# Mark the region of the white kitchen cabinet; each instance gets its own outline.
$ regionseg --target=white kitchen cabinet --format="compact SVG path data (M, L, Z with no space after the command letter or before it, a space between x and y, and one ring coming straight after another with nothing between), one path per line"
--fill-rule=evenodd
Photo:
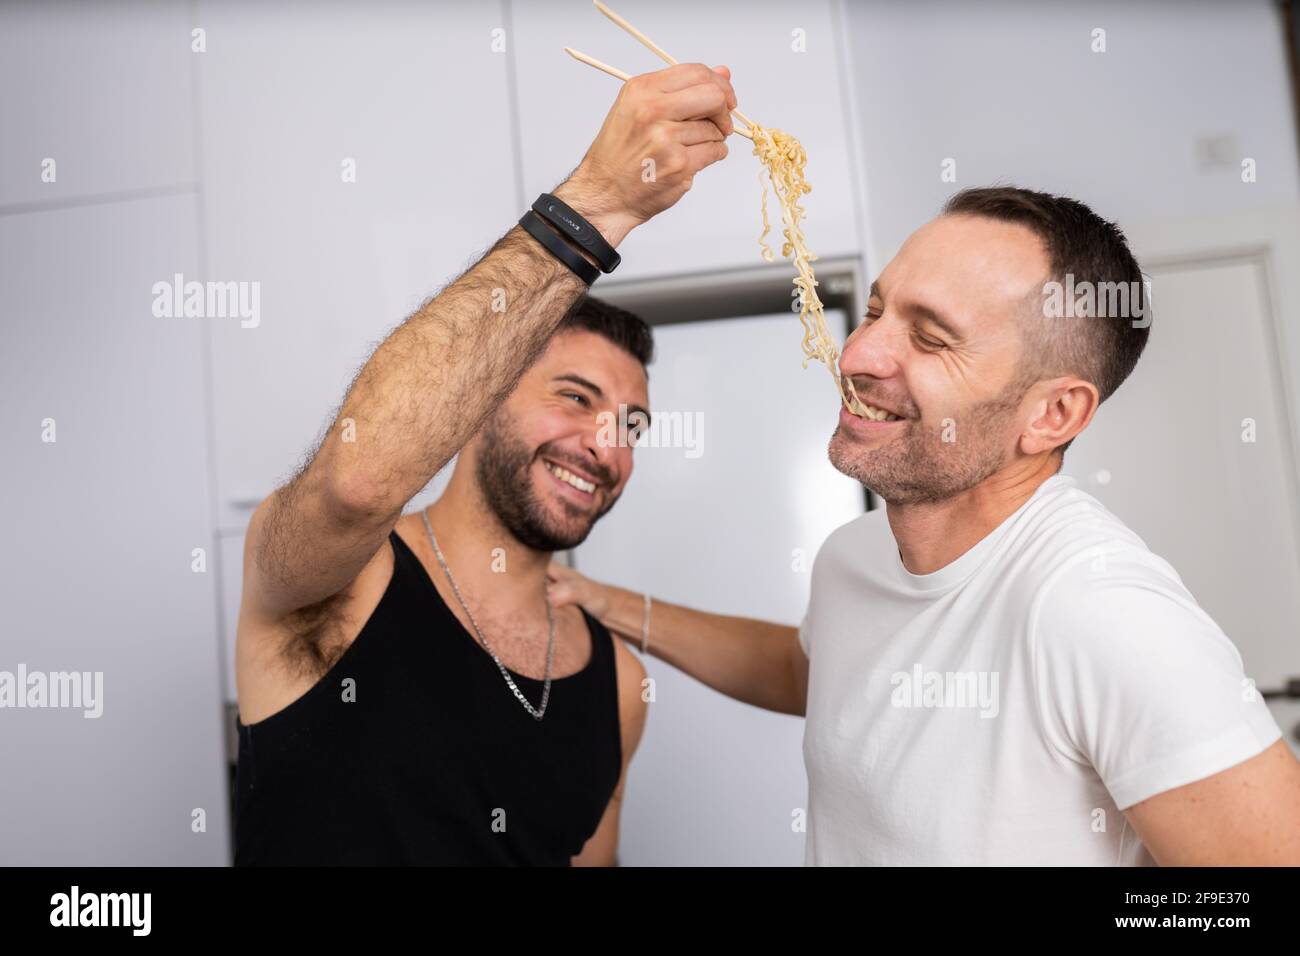
M88 719L80 708L8 709L0 715L0 860L13 865L222 865L228 860L229 830L222 748L214 554L202 371L202 319L156 317L152 310L152 283L197 265L195 199L187 195L0 217L0 269L6 342L0 350L0 439L6 452L0 483L4 502L6 547L0 550L1 670L102 673L102 714ZM192 829L195 810L203 810L206 829Z
M107 2L80 4L30 3L0 4L0 168L0 205L59 201L137 191L189 190L194 178L194 134L190 77L192 68L190 5ZM46 159L53 159L54 182L43 181Z
M422 302L456 276L516 221L521 213L514 164L506 53L494 51L494 32L503 23L500 5L375 3L305 8L277 4L203 4L198 15L208 32L208 52L201 62L202 172L207 279L260 283L260 321L251 328L235 318L211 323L219 518L223 530L243 526L254 504L293 472L328 421L372 347ZM355 182L345 182L348 161L355 162Z
M860 246L854 213L853 162L845 128L847 115L841 96L842 67L830 0L815 2L686 3L679 0L615 0L612 8L679 60L729 66L741 111L756 122L787 131L800 139L808 154L807 177L814 190L805 197L805 233L809 247L820 257L858 253ZM566 45L634 75L668 66L588 3L577 0L540 0L514 6L514 36L519 82L519 124L525 191L529 201L564 179L581 160L618 93L619 81L571 58L562 50ZM619 249L625 259L613 277L623 279L762 265L757 238L761 230L759 164L749 140L733 135L728 158L698 174L692 189L675 207L634 232ZM769 195L774 253L780 254L780 209ZM801 37L806 52L794 51ZM791 269L788 261L771 268Z

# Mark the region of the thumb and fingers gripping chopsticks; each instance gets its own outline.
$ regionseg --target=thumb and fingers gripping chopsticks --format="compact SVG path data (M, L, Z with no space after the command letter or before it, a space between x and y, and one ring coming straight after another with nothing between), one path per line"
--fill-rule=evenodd
M627 21L618 15L600 0L594 0L594 4L599 11L665 61L671 65L678 65L678 61L661 48ZM629 74L569 47L564 47L565 51L576 59L623 81L631 78ZM752 130L755 125L751 120L738 110L731 110L733 115L743 121L749 130L738 127L733 128L735 132L752 140L753 136Z

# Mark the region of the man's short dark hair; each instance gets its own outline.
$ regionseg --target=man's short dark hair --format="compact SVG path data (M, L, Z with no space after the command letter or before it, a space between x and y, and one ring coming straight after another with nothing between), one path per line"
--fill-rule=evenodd
M1048 280L1069 288L1066 276L1072 276L1075 289L1086 281L1096 289L1118 282L1133 293L1121 315L1100 314L1078 319L1049 317L1044 313L1045 292L1036 289L1031 299L1020 371L1028 382L1069 374L1093 382L1103 403L1131 373L1147 343L1151 313L1143 275L1122 231L1115 223L1103 219L1083 203L1070 198L1008 186L963 189L948 200L942 212L949 215L974 215L1025 226L1043 241L1050 262ZM1063 454L1070 441L1059 448Z
M572 305L556 331L586 330L602 336L622 348L634 357L645 367L653 361L654 343L651 328L644 320L632 313L589 295L584 295Z

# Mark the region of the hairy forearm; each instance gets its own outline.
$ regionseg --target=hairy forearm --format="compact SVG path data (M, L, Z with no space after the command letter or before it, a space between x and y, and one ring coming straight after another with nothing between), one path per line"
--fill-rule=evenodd
M585 288L583 282L516 226L477 264L422 307L380 345L358 375L316 459L345 499L386 514L399 509L441 469L473 435L489 412L507 396L523 372L539 354L564 313Z
M806 706L793 665L793 654L801 654L796 628L756 619L715 614L654 600L651 608L648 651L714 689L737 700L782 713L802 715ZM601 586L607 598L605 613L600 618L608 629L639 647L644 623L644 595L611 586Z
M518 226L512 228L479 262L425 304L382 343L357 376L312 465L336 497L381 520L394 516L462 447L515 386L519 378L541 352L563 316L586 288L582 281ZM616 224L601 229L613 243L622 239Z
M250 522L250 552L260 570L258 604L273 614L301 607L337 592L359 572L409 500L457 453L538 354L572 302L582 293L585 284L516 225L472 267L414 313L377 348L356 377L334 421L306 468L265 502Z
M255 603L272 615L305 606L337 592L359 573L398 518L404 506L472 437L489 413L506 398L587 286L533 238L515 225L483 257L388 336L358 373L335 419L306 467L259 508L250 523L249 551L258 569ZM613 216L593 216L590 221L615 246L626 236L632 225ZM581 209L582 199L561 188L556 191Z

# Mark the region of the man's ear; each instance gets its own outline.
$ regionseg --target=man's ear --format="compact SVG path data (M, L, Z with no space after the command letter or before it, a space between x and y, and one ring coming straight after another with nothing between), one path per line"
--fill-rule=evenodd
M1026 455L1035 455L1050 451L1068 442L1084 430L1090 422L1100 402L1099 392L1092 383L1076 378L1058 378L1037 383L1031 390L1030 399L1033 418L1027 423L1020 437L1019 450Z

